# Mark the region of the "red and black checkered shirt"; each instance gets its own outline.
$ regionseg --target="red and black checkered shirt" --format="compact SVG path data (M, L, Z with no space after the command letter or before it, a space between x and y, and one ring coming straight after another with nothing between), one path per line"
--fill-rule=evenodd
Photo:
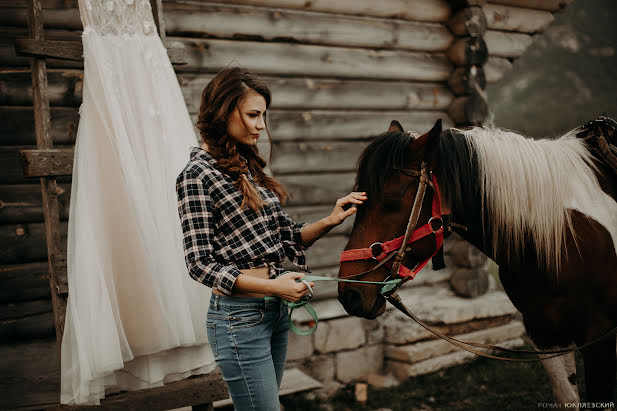
M259 210L255 211L248 207L241 209L243 195L234 185L230 177L218 169L216 161L209 153L201 148L193 148L188 163L176 180L176 188L179 212L183 233L183 242L187 267L192 278L229 296L241 269L270 266L270 277L273 278L283 270L280 264L285 257L301 269L307 271L305 248L302 243L301 231L305 224L296 223L283 211L275 194L266 188L255 185L266 204Z

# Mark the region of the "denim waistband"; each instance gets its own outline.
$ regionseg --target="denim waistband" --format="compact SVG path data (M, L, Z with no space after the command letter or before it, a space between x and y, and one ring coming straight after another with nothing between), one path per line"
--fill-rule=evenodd
M210 306L216 309L219 307L234 307L239 308L243 307L250 308L261 308L274 303L278 305L280 301L278 297L273 297L269 296L263 297L239 297L222 295L212 294L210 301Z

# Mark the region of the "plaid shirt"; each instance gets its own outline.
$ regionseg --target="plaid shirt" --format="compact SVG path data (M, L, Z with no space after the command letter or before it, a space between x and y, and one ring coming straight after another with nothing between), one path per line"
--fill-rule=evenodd
M218 169L216 161L208 152L200 148L193 148L188 163L176 180L179 213L183 232L183 242L187 267L192 278L227 295L231 294L234 283L241 269L270 266L270 277L274 279L282 270L281 263L286 256L301 269L307 271L305 252L301 237L301 230L306 224L295 223L282 209L276 195L266 188L255 185L266 204L258 212L247 207L241 209L243 195L234 185L230 177Z

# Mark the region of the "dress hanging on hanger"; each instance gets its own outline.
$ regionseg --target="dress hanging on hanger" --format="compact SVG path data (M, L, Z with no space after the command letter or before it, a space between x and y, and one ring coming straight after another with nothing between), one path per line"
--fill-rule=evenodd
M67 259L69 290L65 327L61 352L61 403L98 403L109 386L130 390L154 387L192 375L210 372L215 367L212 352L207 342L205 322L210 289L191 279L184 263L181 228L176 206L175 179L187 161L190 147L197 145L197 139L174 71L155 27L148 0L79 0L79 7L83 25L84 75L83 100L76 143L70 209Z

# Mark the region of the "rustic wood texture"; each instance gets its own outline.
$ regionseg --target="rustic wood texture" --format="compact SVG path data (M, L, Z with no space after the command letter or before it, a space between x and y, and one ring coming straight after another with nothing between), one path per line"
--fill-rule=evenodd
M403 81L367 81L312 78L308 77L292 78L261 76L271 89L274 98L271 108L355 109L430 110L446 110L454 96L447 86L439 83L423 83ZM48 69L48 86L50 106L79 106L82 98L83 72L79 70ZM0 73L0 106L26 106L32 104L30 72L17 70ZM197 113L203 88L213 78L212 74L179 73L178 78L189 112ZM0 136L8 134L9 130L1 132Z
M504 74L512 68L512 63L508 59L499 57L489 56L487 63L483 67L485 72L486 80L488 84L493 84L498 82L502 78Z
M437 24L386 19L369 19L338 15L319 14L293 10L271 9L260 7L217 5L211 4L200 5L172 5L166 6L165 18L168 35L173 36L206 37L225 39L244 39L329 45L349 47L360 47L434 51L445 50L452 41L452 34L442 24Z
M448 84L452 90L457 95L463 95L470 94L474 92L479 92L485 89L487 83L485 74L482 66L477 66L472 66L458 67L452 74L448 82Z
M50 299L39 299L29 301L5 303L0 305L0 322L8 320L17 319L35 315L47 313L52 311L52 308Z
M272 165L272 169L277 175L288 173L304 173L330 171L353 171L357 160L360 154L369 142L362 141L350 141L348 142L280 142L275 144L273 148Z
M307 76L396 80L441 81L446 80L451 70L451 65L442 53L426 53L386 50L372 50L299 44L252 42L208 39L188 39L176 37L169 37L169 45L186 47L187 64L178 69L182 71L193 71L216 72L233 62L261 75Z
M531 34L543 32L554 20L553 14L548 11L537 10L492 4L486 4L483 8L487 24L490 29L519 32Z
M340 0L336 1L322 0L314 0L309 2L301 0L215 0L216 3L233 4L286 8L331 13L406 19L411 20L441 22L447 20L450 15L450 4L444 0L384 0L377 3L371 0Z
M468 7L457 12L448 23L448 26L452 32L457 36L481 36L486 30L487 26L487 22L485 14L483 11L482 7Z
M29 150L20 150L23 172L25 177L40 177L72 175L74 151L71 147L70 149Z
M16 39L15 44L15 48L18 54L27 56L44 57L81 61L83 60L83 46L81 42L68 41L48 40L22 39Z
M458 97L454 100L448 112L449 116L458 125L480 125L488 117L488 104L483 94L477 93L470 94L472 95Z
M24 262L40 261L48 258L45 240L46 236L45 231L45 225L42 223L24 223L26 224L8 225L0 226L0 237L1 243L7 245L0 248L0 264L16 264ZM68 226L66 222L60 222L58 230L62 234L57 253L66 252L66 235Z
M487 0L449 0L449 2L452 7L453 12L457 12L465 8L477 6L482 6L486 4Z
M0 145L5 146L24 146L36 144L35 130L33 120L34 115L32 107L16 106L0 106L0 120L3 126L0 132ZM51 134L54 144L61 145L72 145L76 142L76 137L79 115L77 107L51 107ZM29 147L22 147L25 149Z
M573 1L571 0L490 0L490 3L494 3L499 4L513 6L552 11L558 11L564 8Z
M41 190L39 184L13 184L11 185L0 185L0 224L13 224L35 222L40 222L44 221ZM60 220L67 220L69 212L70 183L58 184L58 190L59 212Z
M48 261L39 262L11 265L4 265L0 267L0 303L7 303L51 298L48 275ZM51 311L51 304L48 309Z
M533 41L531 36L527 34L517 33L513 33L491 30L487 30L484 37L489 55L492 56L512 58L516 58L521 56L532 42Z
M72 30L82 30L82 26L76 1L74 7L69 7L47 8L43 1L43 23L44 27L49 28ZM9 4L1 5L2 11L0 14L0 25L6 26L23 27L27 26L27 9L24 2L18 2L7 0ZM19 8L20 3L24 5Z
M163 43L165 43L166 37L166 26L164 17L162 0L150 0L151 8L156 27L157 27L157 31Z
M478 269L471 269L462 268L455 270L450 279L450 285L457 295L469 298L474 298L483 295L488 291L489 283L488 274L486 270Z
M487 61L488 55L487 45L482 37L474 36L469 37L463 37L454 42L446 53L447 57L457 66L474 65L483 65Z
M285 184L291 195L290 206L303 205L334 205L335 202L341 195L349 193L353 187L355 179L355 173L329 173L325 174L303 175L290 175L280 176L279 180Z
M50 310L48 312L36 314L20 318L3 320L0 321L0 342L5 343L12 343L16 341L25 341L40 338L55 337L57 327L54 321L54 314L51 310L52 308L51 301L48 300Z
M316 206L283 206L284 210L297 222L303 222L312 223L330 215L334 207L334 202L330 205ZM333 228L329 234L334 235L347 235L351 233L354 221L354 217L352 216L347 219L341 224ZM343 197L342 193L339 197Z
M24 27L12 27L2 26L0 29L0 60L3 66L14 67L29 67L31 58L26 56L18 55L15 49L15 41L19 38L32 38ZM45 40L71 41L80 42L80 32L71 30L53 29L45 30ZM83 67L83 61L79 61L59 59L47 59L46 63L48 67L55 67L74 68Z

